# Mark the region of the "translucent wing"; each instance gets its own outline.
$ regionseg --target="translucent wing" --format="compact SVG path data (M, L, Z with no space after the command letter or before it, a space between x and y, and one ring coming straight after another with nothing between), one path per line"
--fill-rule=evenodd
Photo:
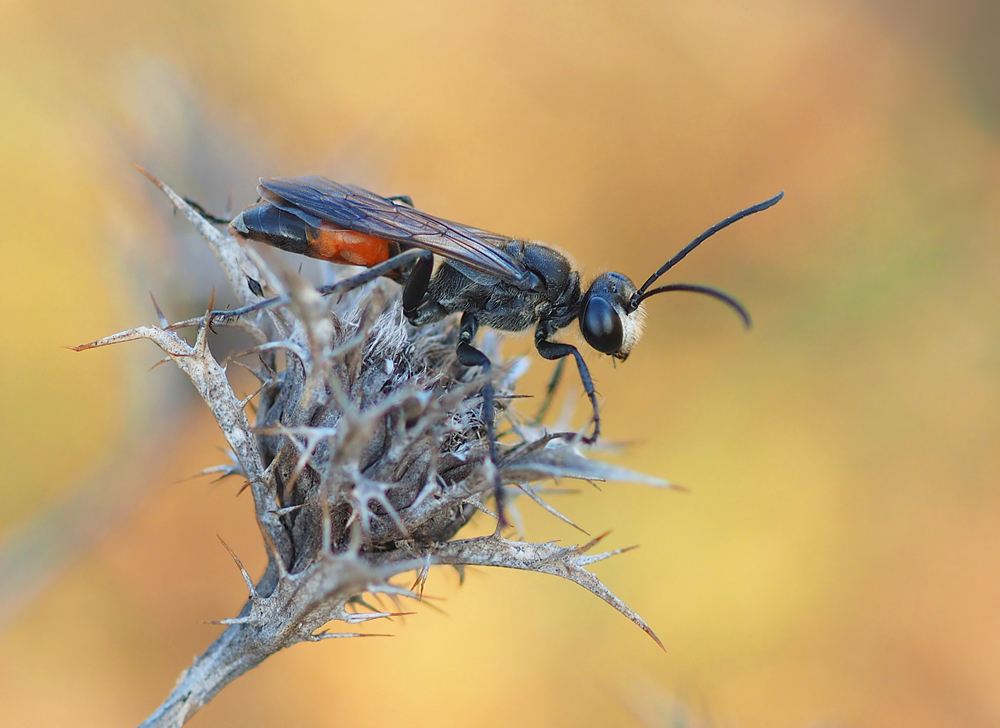
M261 179L257 191L264 200L317 226L324 221L339 227L426 250L465 264L470 268L524 288L530 288L536 278L521 261L500 247L511 239L438 218L405 205L399 204L354 185L343 185L319 176Z

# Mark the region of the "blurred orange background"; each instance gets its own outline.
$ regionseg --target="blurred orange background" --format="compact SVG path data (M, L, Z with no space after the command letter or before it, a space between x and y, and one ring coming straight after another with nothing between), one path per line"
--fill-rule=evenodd
M218 535L258 574L265 558L249 500L235 480L180 479L226 460L214 424L182 377L144 343L75 355L61 348L154 320L149 291L173 320L198 313L222 282L209 251L129 162L137 162L216 212L252 202L256 177L315 173L414 198L421 209L480 227L547 241L569 251L590 275L609 267L642 279L710 223L784 188L782 204L723 233L685 261L670 279L715 285L741 298L756 318L749 336L725 307L693 295L652 299L647 335L624 366L591 355L609 439L630 444L614 461L683 484L688 494L617 483L554 499L554 505L611 547L643 546L597 567L598 574L663 638L665 653L621 616L571 583L520 573L474 570L460 589L453 571L433 574L427 592L442 599L402 620L369 628L395 636L296 646L229 686L190 725L737 726L741 727L1000 725L1000 530L1000 6L990 2L765 2L407 3L68 2L7 0L0 5L1 397L0 547L27 543L32 560L6 564L0 645L0 725L137 725L165 698L176 677L222 628L203 623L237 614L245 588ZM523 503L528 539L578 542L582 535ZM536 359L520 393L539 395L551 366ZM516 339L506 349L527 352L531 341Z

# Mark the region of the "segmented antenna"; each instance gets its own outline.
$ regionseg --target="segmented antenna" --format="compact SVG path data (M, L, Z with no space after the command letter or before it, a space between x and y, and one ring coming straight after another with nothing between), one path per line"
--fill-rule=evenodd
M785 192L781 192L771 198L751 206L724 219L701 234L669 260L654 273L646 281L633 296L629 302L630 312L637 309L642 300L658 293L677 290L684 290L706 294L721 300L734 308L744 321L745 325L749 326L749 316L744 308L737 302L726 294L712 288L687 284L676 284L659 287L651 291L647 291L653 283L683 259L703 242L721 230L750 215L770 208L783 198Z

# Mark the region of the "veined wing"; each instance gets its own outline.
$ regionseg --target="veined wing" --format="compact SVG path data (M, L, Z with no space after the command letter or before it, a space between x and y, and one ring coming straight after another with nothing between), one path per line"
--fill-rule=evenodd
M257 191L263 199L281 209L300 216L311 224L317 224L317 219L347 229L426 250L462 263L473 269L526 289L537 279L518 259L499 247L499 242L511 239L445 220L387 199L357 186L340 184L319 176L261 179Z

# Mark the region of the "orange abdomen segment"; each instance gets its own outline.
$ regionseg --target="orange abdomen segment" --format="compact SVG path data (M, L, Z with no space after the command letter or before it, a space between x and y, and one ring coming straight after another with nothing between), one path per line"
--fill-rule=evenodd
M309 243L309 256L335 263L372 267L386 261L390 256L390 242L370 235L349 230L339 229L324 224L320 229L307 227L307 236Z

